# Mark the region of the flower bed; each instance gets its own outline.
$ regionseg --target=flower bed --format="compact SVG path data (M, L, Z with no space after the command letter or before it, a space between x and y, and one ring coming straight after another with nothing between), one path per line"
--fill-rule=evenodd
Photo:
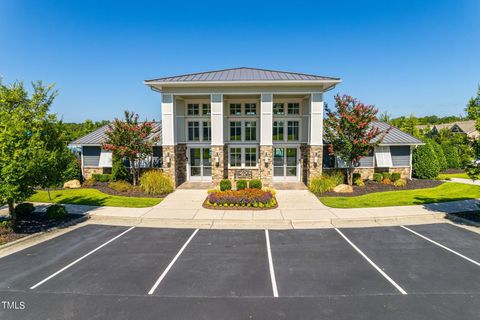
M274 191L270 190L252 189L242 189L244 190L213 191L209 193L204 203L204 208L219 209L231 208L234 209L271 209L277 207L277 202L274 195Z

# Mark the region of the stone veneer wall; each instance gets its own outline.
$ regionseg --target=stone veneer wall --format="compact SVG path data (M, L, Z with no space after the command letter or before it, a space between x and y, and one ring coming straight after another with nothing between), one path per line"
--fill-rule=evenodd
M175 147L175 161L176 179L175 177L176 182L176 186L178 186L185 182L187 179L187 148L186 144L177 144Z
M175 189L178 185L176 183L176 161L175 150L175 146L162 146L162 152L163 170L164 174L170 177L174 183L174 187ZM170 158L170 163L167 163L167 159L166 161L168 154Z
M410 179L410 172L411 168L409 167L392 167L394 168L389 168L388 172L389 171L391 173L400 173L401 177L401 178L406 179Z
M86 180L91 178L93 174L103 174L103 168L101 167L83 167L83 178Z
M365 179L371 180L373 179L373 175L375 171L375 169L373 168L355 168L354 171L354 173L360 173L362 179L367 180Z
M221 145L223 146L212 146L212 181L215 186L219 185L221 180L227 177L226 171L228 167L228 157L226 156L228 151L227 146ZM220 162L216 163L215 159L217 155L217 152L219 157L219 161Z
M323 147L321 144L320 146L316 145L309 145L311 146L307 146L308 151L307 168L307 173L308 171L306 182L307 186L309 184L312 177L316 177L321 176L322 172L323 154ZM314 163L314 157L316 151L317 153L317 159L318 157L317 163Z
M259 166L258 175L261 180L263 185L268 187L272 186L273 176L273 146L260 146L259 159ZM265 163L265 158L266 154L268 158L268 163Z
M304 184L308 184L308 172L309 174L308 165L309 153L309 149L307 144L302 144L300 147L300 170L301 180Z

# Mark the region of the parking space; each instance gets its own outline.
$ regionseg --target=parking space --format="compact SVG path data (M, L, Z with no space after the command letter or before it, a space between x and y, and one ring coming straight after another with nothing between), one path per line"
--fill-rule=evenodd
M307 230L213 230L167 229L89 225L11 255L0 259L0 295L5 299L24 299L31 309L46 318L56 318L60 315L87 315L91 318L107 316L118 319L126 319L161 310L167 318L235 318L229 314L236 309L238 318L307 318L321 314L326 318L347 319L360 315L364 318L371 318L388 310L390 319L400 319L420 313L428 315L422 318L446 319L461 312L459 319L470 319L467 315L480 314L480 279L479 275L480 235L449 224L437 224L401 227L352 228ZM0 310L0 319L12 318L10 313ZM122 307L116 309L112 306L122 300ZM45 302L55 308L44 307Z

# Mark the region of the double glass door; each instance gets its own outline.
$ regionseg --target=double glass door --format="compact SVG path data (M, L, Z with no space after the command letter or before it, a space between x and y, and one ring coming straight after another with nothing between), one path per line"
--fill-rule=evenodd
M292 148L286 147L274 147L273 152L273 174L274 180L279 181L294 181L298 180L298 170L297 166L298 160L298 151L296 147Z
M190 180L199 181L211 181L212 177L212 155L211 148L196 147L189 149L189 168Z

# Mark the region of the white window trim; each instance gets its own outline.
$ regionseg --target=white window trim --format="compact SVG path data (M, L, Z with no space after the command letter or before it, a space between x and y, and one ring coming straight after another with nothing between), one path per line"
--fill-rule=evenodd
M204 115L202 114L203 110L203 104L209 104L210 106L210 111L211 109L211 101L207 99L188 99L190 100L185 100L184 105L185 110L184 111L185 117L197 118L206 117L211 117L211 113L206 115ZM199 106L199 114L197 115L189 115L188 112L188 105L190 104L198 104Z
M379 146L375 147L375 163L378 168L389 168L393 167L393 163L389 146ZM381 162L380 164L379 166L379 162Z
M260 121L258 118L250 117L252 118L238 117L233 117L235 118L231 118L227 119L228 123L227 141L231 143L255 143L259 141L260 127ZM256 139L254 140L247 140L245 139L246 133L246 129L245 122L256 122ZM241 124L241 139L239 140L231 140L231 122L240 122Z
M272 105L272 114L274 118L277 117L283 118L284 117L297 117L301 118L303 114L303 106L302 99L299 98L295 99L287 99L289 98L281 99L275 99L274 97ZM299 114L288 114L288 103L298 103L299 105ZM274 114L273 107L273 105L276 103L283 103L284 105L284 115Z
M288 117L280 117L278 118L274 117L272 122L272 138L273 144L284 143L294 143L299 144L302 140L302 121L301 117L294 117L296 118ZM284 122L283 129L284 130L283 135L284 135L283 140L273 140L273 127L274 129L273 122L275 122L276 121L282 121ZM298 128L299 132L298 133L298 140L288 140L288 121L297 121L299 125Z
M203 130L204 126L203 127L203 122L210 122L210 127L212 131L212 129L211 118L209 117L193 117L189 118L186 118L185 123L185 141L190 144L209 143L211 142L211 138L210 140L204 140ZM189 139L189 126L189 122L198 122L199 124L199 139L198 141L192 140Z
M259 99L225 99L224 102L225 109L224 110L224 114L228 117L235 118L239 117L246 118L258 118L260 115L261 110L259 109L261 108L260 103L261 103ZM254 115L247 115L245 111L245 104L256 104L256 114ZM240 104L241 106L241 114L239 115L234 114L230 114L230 104Z
M259 158L260 158L258 145L245 145L241 144L243 145L232 145L228 147L228 168L231 169L258 169ZM247 148L252 148L256 149L256 154L257 158L256 165L254 166L246 166L245 163L245 149ZM233 148L239 148L241 151L241 166L231 166L230 156L231 154L230 149L232 149Z

